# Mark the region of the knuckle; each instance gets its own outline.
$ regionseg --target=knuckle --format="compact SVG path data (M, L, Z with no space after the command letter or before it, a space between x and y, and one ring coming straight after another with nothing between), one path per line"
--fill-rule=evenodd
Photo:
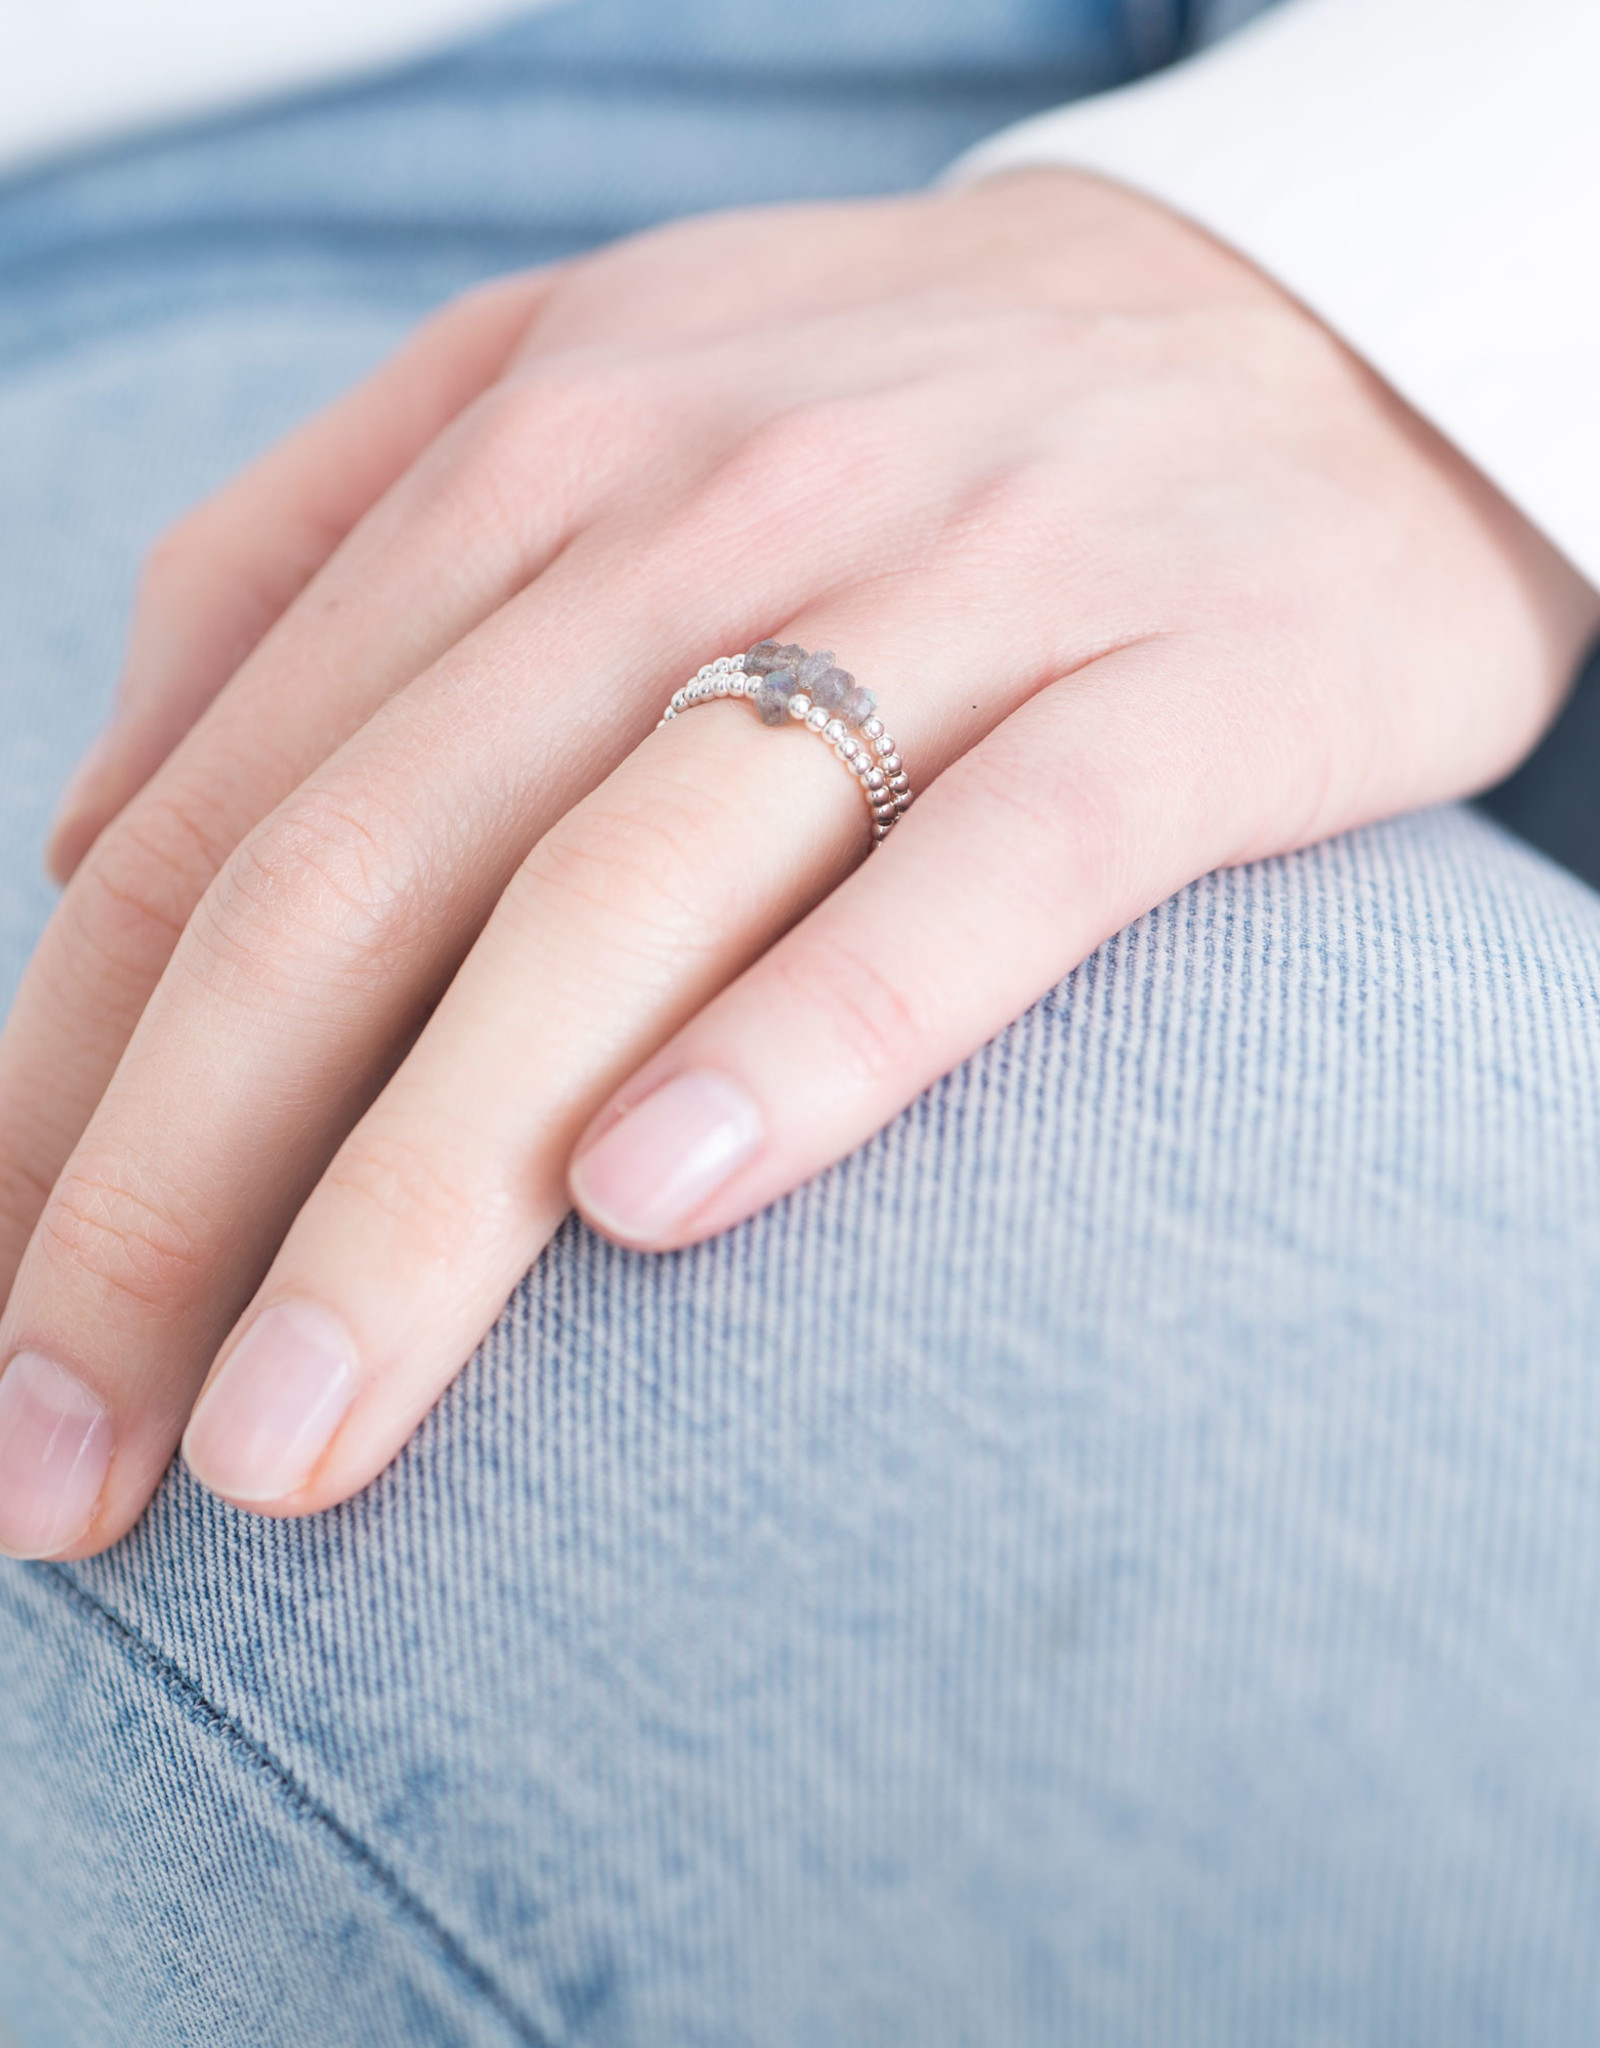
M972 480L950 505L938 541L937 573L972 576L975 568L984 575L1002 570L1013 587L1022 573L1031 568L1060 574L1065 521L1077 508L1064 496L1060 466L1046 457L1028 457L1007 463Z
M162 532L147 550L140 568L139 591L141 599L160 599L168 590L186 588L211 551L212 522L205 507L198 507L185 514Z
M151 794L142 799L92 849L71 885L73 934L96 976L106 971L143 981L157 972L171 954L215 871L220 854L218 832L201 807Z
M886 438L885 425L870 402L857 399L826 398L803 401L774 414L752 428L728 463L727 480L756 500L808 516L837 509L839 487L856 481L881 459Z
M751 425L686 498L677 531L682 555L703 576L703 560L720 548L757 559L830 558L849 548L859 571L859 524L849 510L881 494L883 477L904 460L903 448L896 454L888 409L871 398L804 399Z
M739 877L727 859L730 837L724 807L701 786L692 786L666 773L657 773L643 789L631 778L626 798L601 790L537 844L526 865L518 900L545 915L552 900L566 913L563 922L583 928L590 938L602 927L608 942L635 957L671 952L678 957L702 939L708 944L725 929L738 899Z
M138 584L135 634L152 623L164 626L163 641L177 631L184 646L212 648L232 669L241 664L286 605L297 595L342 535L305 505L280 510L275 550L262 554L255 471L249 471L163 534L144 559Z
M70 1167L57 1184L40 1219L37 1242L62 1276L80 1282L87 1274L101 1289L143 1314L167 1317L191 1298L203 1273L203 1250L195 1230L166 1203L134 1187L126 1176L87 1164Z
M491 507L501 516L525 515L530 504L593 495L628 461L636 462L660 415L647 379L601 366L561 361L504 380L482 396L462 421L463 457L455 483L472 518L481 519Z
M752 429L743 447L754 466L769 473L768 483L788 477L803 480L817 476L831 481L839 466L853 464L879 438L868 430L870 412L859 400L832 397L802 400L770 416Z
M200 901L188 930L184 958L210 990L251 999L303 990L308 972L363 989L386 977L415 939L422 916L426 856L370 791L358 801L331 792L302 796L250 835L222 867Z
M471 1192L445 1172L441 1162L456 1155L452 1135L436 1127L361 1131L329 1165L319 1194L357 1212L385 1252L454 1272L462 1270L464 1262L480 1257L495 1197L490 1190Z

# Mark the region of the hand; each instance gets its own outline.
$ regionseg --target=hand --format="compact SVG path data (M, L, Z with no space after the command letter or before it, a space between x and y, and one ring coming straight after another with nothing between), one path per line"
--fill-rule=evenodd
M679 1246L724 1228L846 1153L1129 920L1194 876L1484 785L1516 761L1551 715L1596 612L1596 597L1494 492L1300 310L1245 264L1158 208L1087 179L1043 172L894 203L736 215L688 224L463 301L371 383L187 520L152 559L129 654L125 712L61 821L54 857L72 876L0 1043L0 1279L14 1279L0 1334L0 1540L26 1554L85 1555L130 1528L180 1441L206 1484L266 1513L324 1509L382 1470L468 1355L570 1202L625 1244ZM831 649L880 696L922 799L870 861L862 796L821 744L718 705L652 730L665 697L704 660L769 635Z

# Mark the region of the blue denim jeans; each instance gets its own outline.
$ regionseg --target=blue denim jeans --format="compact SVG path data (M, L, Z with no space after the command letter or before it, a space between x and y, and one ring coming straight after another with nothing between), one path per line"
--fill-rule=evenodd
M1600 897L1474 813L1445 809L1196 883L1121 935L858 1154L745 1227L679 1256L626 1254L569 1223L405 1456L358 1501L303 1523L240 1516L173 1471L142 1526L112 1553L72 1567L0 1567L0 2009L25 2048L603 2044L631 2048L1336 2048L1594 2043L1600 2009ZM52 794L107 698L138 554L169 516L380 354L430 302L468 280L698 206L913 185L994 125L1169 57L1194 22L1135 0L590 1L377 84L72 161L0 190L0 1001L49 909L35 854Z

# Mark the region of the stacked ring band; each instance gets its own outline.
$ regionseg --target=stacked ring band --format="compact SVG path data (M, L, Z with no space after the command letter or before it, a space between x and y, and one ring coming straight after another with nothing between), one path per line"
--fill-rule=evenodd
M742 655L719 658L701 668L687 685L675 692L658 724L665 725L691 706L717 698L743 698L754 706L765 725L777 726L793 720L825 741L860 783L872 815L874 845L882 841L912 801L912 792L895 742L876 715L874 694L858 687L853 677L835 666L832 652L809 653L799 646L766 639Z

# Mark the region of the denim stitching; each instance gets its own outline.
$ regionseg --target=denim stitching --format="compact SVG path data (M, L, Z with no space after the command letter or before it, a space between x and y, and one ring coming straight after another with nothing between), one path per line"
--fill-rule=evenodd
M33 1577L49 1581L112 1639L129 1661L143 1665L196 1725L221 1736L233 1750L272 1779L296 1816L321 1829L347 1859L355 1864L397 1911L433 1944L446 1968L495 2011L528 2048L556 2048L556 2042L519 2009L491 1975L374 1850L313 1796L276 1756L206 1695L195 1680L127 1621L80 1584L63 1567L35 1567Z

